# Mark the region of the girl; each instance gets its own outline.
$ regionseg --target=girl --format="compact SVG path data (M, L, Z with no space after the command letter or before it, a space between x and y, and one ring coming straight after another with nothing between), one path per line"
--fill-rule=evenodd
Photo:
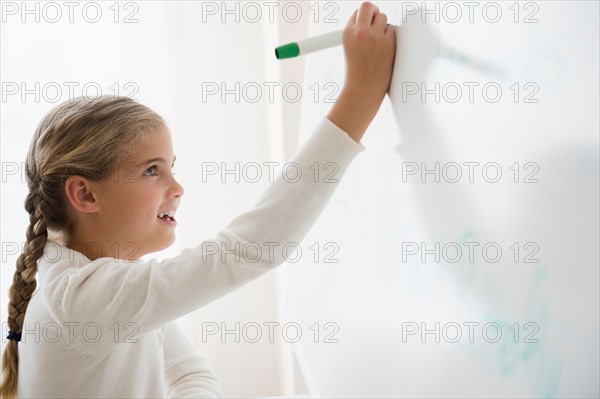
M139 257L169 247L175 239L176 211L184 192L170 170L175 161L170 134L161 116L129 98L101 97L91 101L80 98L57 106L39 123L26 159L26 174L29 191L24 204L30 219L24 251L17 260L13 282L9 292L7 344L2 356L1 397L205 397L222 397L217 379L173 320L199 308L284 263L283 253L271 250L266 244L300 242L329 200L336 185L315 180L306 172L298 182L291 182L279 177L266 191L253 209L239 216L213 238L168 260L143 262ZM387 17L367 1L350 17L343 36L347 75L339 99L293 159L305 172L315 163L336 162L341 177L354 157L365 148L359 141L380 107L390 83L396 43L394 30L387 28Z

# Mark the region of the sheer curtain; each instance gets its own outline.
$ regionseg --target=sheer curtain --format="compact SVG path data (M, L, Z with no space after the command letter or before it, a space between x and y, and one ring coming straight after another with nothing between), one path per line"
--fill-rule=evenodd
M250 209L270 182L264 168L262 178L255 182L222 171L241 169L249 163L286 162L297 149L300 102L289 101L282 94L283 82L294 82L302 86L303 62L276 62L273 52L275 46L306 32L309 2L291 2L294 9L304 10L302 19L283 23L280 10L289 2L259 3L252 9L242 2L149 2L82 2L70 10L61 2L52 7L40 2L3 4L1 48L2 101L1 118L2 190L1 217L2 250L1 291L2 348L5 344L8 292L20 247L24 242L28 219L23 207L26 189L22 172L26 151L35 128L45 113L57 104L79 95L117 94L130 96L149 106L165 118L171 131L177 157L176 174L186 191L178 212L178 239L170 249L146 257L169 257L212 236L240 213ZM280 339L269 343L265 323L279 323L286 285L286 267L280 268L178 321L196 347L219 377L226 396L258 396L281 395L303 392L288 343ZM253 344L256 331L249 328L255 323L262 327L262 338ZM216 175L207 172L217 166ZM207 334L216 327L217 334Z

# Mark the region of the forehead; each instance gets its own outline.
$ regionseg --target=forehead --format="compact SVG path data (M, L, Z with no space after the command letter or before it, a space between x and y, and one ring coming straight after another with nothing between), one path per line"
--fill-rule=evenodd
M167 159L169 163L173 157L172 139L169 129L161 125L161 127L149 129L146 133L141 135L139 139L132 145L133 151L126 158L127 161L138 162L142 162L149 159L161 157Z

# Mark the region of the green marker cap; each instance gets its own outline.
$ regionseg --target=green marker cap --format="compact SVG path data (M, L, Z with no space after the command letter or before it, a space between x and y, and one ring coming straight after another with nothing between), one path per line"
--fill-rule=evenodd
M298 44L294 42L280 46L275 49L275 54L277 59L283 59L297 57L300 53Z

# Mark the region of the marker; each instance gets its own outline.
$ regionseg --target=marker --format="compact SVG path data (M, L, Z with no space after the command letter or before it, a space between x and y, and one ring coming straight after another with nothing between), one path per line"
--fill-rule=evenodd
M275 54L277 59L284 59L296 57L328 48L340 45L342 44L343 30L340 30L308 38L297 42L293 42L280 46L275 49ZM395 25L387 24L387 26L396 27Z
M275 54L277 59L284 59L296 57L343 44L342 43L343 30L340 30L312 37L296 42L289 43L275 48ZM428 45L437 47L431 49L436 57L445 58L453 62L457 62L463 66L471 68L490 75L501 77L507 75L504 69L467 55L455 49L441 45L439 35L435 34L434 40ZM397 25L387 24L388 27L397 28Z

